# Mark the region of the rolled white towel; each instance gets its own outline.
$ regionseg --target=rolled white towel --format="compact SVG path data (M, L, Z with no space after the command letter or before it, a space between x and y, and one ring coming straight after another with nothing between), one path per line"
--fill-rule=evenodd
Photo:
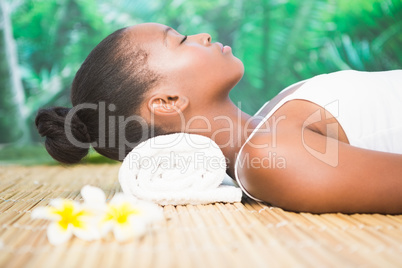
M119 171L119 181L123 192L139 199L150 201L163 205L205 204L219 202L240 202L242 195L241 188L221 184L226 175L226 163L224 155L216 143L207 137L195 134L177 133L158 136L147 140L136 146L125 158Z

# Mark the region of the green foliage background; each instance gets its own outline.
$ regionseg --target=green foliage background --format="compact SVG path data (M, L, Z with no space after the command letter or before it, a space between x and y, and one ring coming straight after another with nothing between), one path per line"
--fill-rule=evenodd
M0 0L0 126L0 159L3 163L24 160L24 153L16 153L16 147L31 148L41 140L35 130L33 120L39 107L55 105L70 106L69 89L76 71L87 55L97 43L116 29L143 22L158 22L171 26L184 34L207 32L212 35L212 42L219 41L232 47L234 54L242 60L245 66L245 76L231 93L232 100L240 105L245 112L252 114L262 105L285 87L293 83L319 74L348 69L376 71L402 68L402 0L396 0L227 0L134 0L98 0ZM43 152L43 146L39 151L25 150L31 159ZM8 19L11 31L8 36L5 26ZM18 64L13 64L10 55L15 55ZM16 48L15 54L10 48L10 41ZM19 92L17 79L22 84Z

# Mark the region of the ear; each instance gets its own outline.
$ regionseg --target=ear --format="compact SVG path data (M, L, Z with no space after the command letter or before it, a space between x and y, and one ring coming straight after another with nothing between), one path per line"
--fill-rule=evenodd
M166 116L167 115L172 115L176 114L181 113L186 109L189 103L189 99L182 95L176 95L160 94L153 95L148 101L148 108L150 112L156 115Z

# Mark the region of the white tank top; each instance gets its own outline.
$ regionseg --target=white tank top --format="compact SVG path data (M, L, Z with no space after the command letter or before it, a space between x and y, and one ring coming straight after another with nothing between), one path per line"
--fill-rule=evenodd
M275 105L258 125L245 142L245 144L251 139L254 134L267 119L286 102L297 99L310 101L324 108L336 118L342 127L349 141L350 145L366 149L402 154L402 70L398 70L382 72L363 72L348 70L327 74L319 75L312 78L295 84L283 90L281 93L290 90L296 86L302 84L297 90L286 96ZM236 181L245 194L254 199L261 202L246 192L239 180L237 169L239 160L237 155L235 166L235 171ZM268 101L256 114L256 115L270 103ZM244 144L240 150L238 156L243 151Z

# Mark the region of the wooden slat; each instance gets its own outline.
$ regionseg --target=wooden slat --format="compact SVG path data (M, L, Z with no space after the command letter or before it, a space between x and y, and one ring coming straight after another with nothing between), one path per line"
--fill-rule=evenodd
M399 267L402 263L402 215L356 214L352 215L338 214L326 214L292 213L245 198L242 203L228 204L219 203L207 205L164 206L165 219L161 222L155 223L144 237L123 243L119 243L110 236L99 241L87 242L74 238L61 246L54 246L49 243L46 236L47 220L31 220L30 213L35 207L47 205L52 198L60 197L81 201L80 189L87 184L99 187L105 191L108 200L121 190L117 178L119 165L78 165L70 167L57 166L15 167L0 167L0 267L209 267L293 267L297 266L320 267L326 266L335 267L373 266L384 267Z

